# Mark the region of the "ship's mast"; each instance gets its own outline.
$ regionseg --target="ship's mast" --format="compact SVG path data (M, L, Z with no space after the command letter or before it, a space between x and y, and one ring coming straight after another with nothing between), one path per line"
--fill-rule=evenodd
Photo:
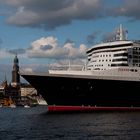
M122 24L120 24L119 31L120 35L119 36L119 40L123 40L124 39L123 30Z
M126 30L124 30L122 24L120 24L118 31L117 29L116 40L126 40L127 39L126 36Z

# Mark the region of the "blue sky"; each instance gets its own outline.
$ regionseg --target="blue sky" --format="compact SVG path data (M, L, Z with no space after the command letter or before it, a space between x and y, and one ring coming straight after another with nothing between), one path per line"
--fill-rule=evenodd
M0 83L4 78L6 74L9 82L11 82L11 72L15 53L18 53L19 63L21 70L30 71L46 71L48 65L53 64L67 64L69 58L74 63L82 63L86 56L85 53L86 49L87 49L96 43L107 40L111 35L114 30L121 24L123 25L126 30L128 30L128 39L140 39L140 32L139 28L140 22L140 4L139 0L73 0L17 0L0 0Z

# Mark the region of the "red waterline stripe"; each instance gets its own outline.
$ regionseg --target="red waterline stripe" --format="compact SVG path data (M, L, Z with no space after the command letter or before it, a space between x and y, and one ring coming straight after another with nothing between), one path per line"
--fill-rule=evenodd
M97 107L93 106L95 107L91 106L57 106L53 105L55 106L48 105L48 112L63 112L78 111L84 111L82 112L87 111L140 111L140 107Z

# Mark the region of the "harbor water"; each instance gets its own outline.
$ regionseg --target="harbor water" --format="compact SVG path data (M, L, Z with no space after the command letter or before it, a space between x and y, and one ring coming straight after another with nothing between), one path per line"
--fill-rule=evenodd
M46 106L38 106L36 107L32 107L28 108L20 107L13 108L3 107L0 108L0 140L140 140L140 112L103 112L81 113L70 113L52 114L48 114Z

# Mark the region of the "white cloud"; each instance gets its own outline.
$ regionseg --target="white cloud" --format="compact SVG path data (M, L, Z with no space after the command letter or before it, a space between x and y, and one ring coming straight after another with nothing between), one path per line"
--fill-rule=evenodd
M4 49L0 49L0 58L8 58L12 55Z
M82 46L81 44L79 48L76 48L74 43L66 43L63 48L64 48L68 50L68 54L67 57L70 58L74 58L81 57L85 56L86 48L86 46L82 44Z
M67 58L80 58L85 57L86 46L84 44L80 45L79 49L78 47L77 49L74 43L66 43L64 46L60 47L60 45L58 43L57 38L56 38L52 36L48 37L43 37L31 43L31 46L27 51L28 56L32 58L52 58L56 59Z
M33 71L33 69L31 68L23 68L25 69L20 69L20 72L25 72L32 73Z

